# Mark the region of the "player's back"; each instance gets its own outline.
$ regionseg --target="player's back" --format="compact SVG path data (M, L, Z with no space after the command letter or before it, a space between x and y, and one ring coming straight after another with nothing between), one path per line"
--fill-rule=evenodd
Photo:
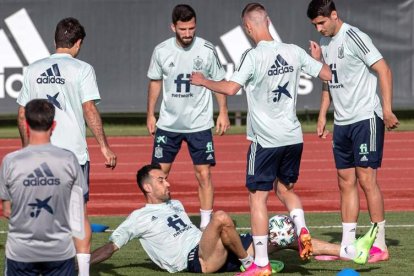
M80 164L85 164L88 159L87 147L85 138L86 132L85 119L84 121L82 104L87 101L92 100L98 102L100 98L99 92L97 87L95 74L92 66L67 54L59 53L38 61L30 65L25 72L23 86L17 101L21 106L25 106L29 101L36 98L47 99L54 104L56 112L55 117L57 124L51 139L52 143L57 146L67 149L75 153L78 158Z
M76 157L72 153L49 144L42 145L30 145L5 157L3 162L5 182L7 186L7 193L12 204L12 211L9 222L9 232L7 240L6 255L10 259L23 262L34 262L63 260L73 257L75 253L69 221L69 204L72 187L81 183L75 181L81 173Z

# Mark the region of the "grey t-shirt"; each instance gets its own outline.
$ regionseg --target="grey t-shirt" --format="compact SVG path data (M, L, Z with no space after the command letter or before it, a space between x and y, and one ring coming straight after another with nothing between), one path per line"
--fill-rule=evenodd
M11 201L12 205L11 215L9 221L9 231L6 244L6 258L21 262L39 262L64 260L74 257L75 252L69 220L69 207L71 191L74 185L79 185L85 193L88 189L76 156L71 152L49 144L32 145L9 154L4 157L0 170L0 199Z

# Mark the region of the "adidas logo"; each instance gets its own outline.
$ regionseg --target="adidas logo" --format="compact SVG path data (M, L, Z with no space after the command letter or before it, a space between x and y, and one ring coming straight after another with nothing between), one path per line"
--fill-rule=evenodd
M211 154L210 153L206 159L207 160L212 160L213 159L213 155Z
M260 241L257 243L255 244L259 246L263 245L264 244Z
M27 187L32 186L37 186L54 185L58 185L60 184L60 180L59 178L55 178L47 163L43 162L40 166L40 167L35 169L33 173L29 174L25 180L23 181L23 185Z
M157 220L158 218L159 217L153 216L152 215L151 221Z
M172 62L171 62L168 67L173 68L171 67L175 67L174 63Z
M268 71L268 75L271 76L282 74L289 73L294 71L293 66L289 66L289 65L283 57L279 54L278 54L275 60L275 64L272 65L270 70Z
M368 159L365 155L361 157L360 161L364 162L368 161Z
M37 78L36 82L39 84L54 84L52 83L61 84L65 84L65 79L61 77L60 71L58 65L59 64L53 64L52 67L48 68L45 72L41 74L39 78Z
M23 8L11 15L5 19L6 28L0 30L0 99L5 98L7 94L10 98L17 98L22 87L23 75L23 71L26 66L38 60L49 56L50 54L26 10Z

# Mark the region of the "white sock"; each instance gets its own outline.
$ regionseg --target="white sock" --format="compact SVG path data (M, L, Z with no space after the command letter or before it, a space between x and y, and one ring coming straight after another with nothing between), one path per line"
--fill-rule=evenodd
M267 247L268 241L268 235L263 235L265 236L253 236L254 250L255 254L255 258L254 263L258 266L265 266L269 263Z
M346 246L352 244L356 239L356 230L357 224L356 222L354 223L342 223L342 227L343 229L342 234L342 238L341 245Z
M210 222L211 216L213 210L206 210L200 209L200 229L204 229L208 224Z
M253 264L254 260L252 256L248 254L246 258L242 259L239 259L241 262L244 268L247 269Z
M373 245L379 248L384 251L385 250L387 250L387 247L385 241L385 222L386 222L385 220L381 222L376 223L378 224L378 233L376 237L375 241ZM372 221L371 224L374 224Z
M300 236L300 232L303 227L307 228L306 225L305 220L304 213L303 209L294 209L290 212L290 216L293 221L296 228L296 233L299 237Z
M76 256L78 264L78 276L89 276L90 258L91 255L89 254L81 253L77 253Z
M340 253L340 257L350 259L352 260L353 259L356 257L356 249L354 245L352 244L346 245L348 246L341 245Z

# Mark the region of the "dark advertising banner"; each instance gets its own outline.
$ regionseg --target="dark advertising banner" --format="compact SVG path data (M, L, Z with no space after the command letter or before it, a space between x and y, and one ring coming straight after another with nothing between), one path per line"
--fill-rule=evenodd
M0 0L0 114L11 114L17 111L16 99L20 90L23 70L29 64L54 52L53 40L56 23L62 18L71 16L79 19L85 27L87 35L79 58L93 65L95 69L102 98L99 108L103 112L145 112L148 80L146 76L152 51L157 44L174 35L170 28L172 7L181 2L160 0L92 0L84 1L28 0L22 1ZM413 16L414 11L413 0L395 0L391 1L373 0L336 0L339 15L344 21L359 28L370 36L391 67L394 79L394 107L398 109L412 108L414 104L413 79L414 62L413 55ZM197 34L213 43L229 77L238 63L241 55L245 50L253 46L243 31L240 16L243 7L250 1L230 0L200 0L196 1L182 1L193 6L197 13ZM307 50L310 40L319 41L320 37L306 16L306 12L308 1L302 0L289 1L279 0L261 1L267 9L272 22L270 29L275 39L288 43L294 43ZM298 110L317 110L319 106L321 83L302 74L297 106ZM229 98L229 109L233 111L246 111L246 100L242 90L240 94Z

